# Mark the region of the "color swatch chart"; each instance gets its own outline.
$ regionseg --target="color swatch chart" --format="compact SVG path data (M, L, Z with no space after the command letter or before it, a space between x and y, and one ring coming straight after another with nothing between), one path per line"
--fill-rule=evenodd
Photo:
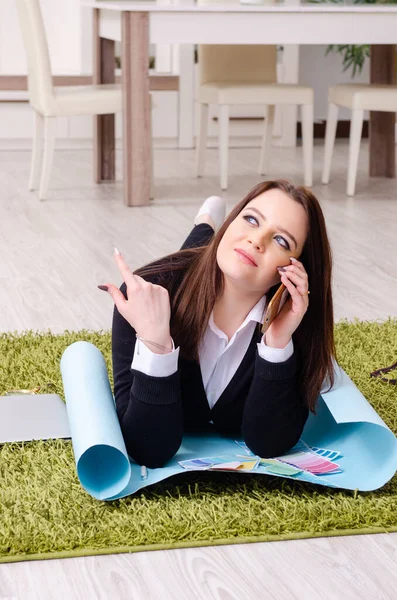
M323 448L311 447L301 440L286 454L272 458L262 458L253 454L245 442L235 441L240 450L234 455L225 455L196 458L179 462L180 466L187 470L207 470L240 471L249 472L263 467L268 473L290 477L303 473L308 473L315 476L330 475L343 472L339 464L333 461L342 456L340 452Z

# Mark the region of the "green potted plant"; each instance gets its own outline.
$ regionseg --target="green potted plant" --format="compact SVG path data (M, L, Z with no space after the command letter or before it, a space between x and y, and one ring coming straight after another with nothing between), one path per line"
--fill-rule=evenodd
M343 72L351 68L352 70L351 75L353 79L356 74L361 72L366 59L370 56L370 45L329 45L326 51L326 55L330 52L336 52L342 55ZM353 4L397 4L397 0L353 0ZM310 0L315 3L321 3L330 2L336 4L343 4L345 0Z

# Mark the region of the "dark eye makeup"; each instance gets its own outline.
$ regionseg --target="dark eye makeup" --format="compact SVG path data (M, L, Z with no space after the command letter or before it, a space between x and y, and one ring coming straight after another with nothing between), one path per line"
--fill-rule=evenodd
M282 236L281 235L277 235L276 234L275 239L280 240L285 243L279 243L281 247L288 251L290 251L290 245L286 239ZM243 217L247 222L252 223L251 218L255 223L257 225L259 225L258 219L254 216L248 214Z

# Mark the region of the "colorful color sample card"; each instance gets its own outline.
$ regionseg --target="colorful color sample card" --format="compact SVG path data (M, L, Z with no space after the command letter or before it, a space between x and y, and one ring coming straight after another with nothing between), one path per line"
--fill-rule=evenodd
M235 443L244 451L247 456L254 456L254 454L248 447L244 441L241 441L235 440Z
M339 465L310 450L309 446L301 440L291 451L284 455L277 457L280 461L291 465L304 471L306 471L315 475L334 474L343 472Z
M258 459L241 461L235 456L215 456L179 461L180 466L187 470L235 470L250 471L258 467L259 461Z
M315 447L310 447L312 451L319 455L332 461L337 459L343 455L338 451Z
M302 469L297 468L276 459L260 459L260 466L264 467L267 473L270 473L279 475L290 476L292 477L301 473L302 473Z

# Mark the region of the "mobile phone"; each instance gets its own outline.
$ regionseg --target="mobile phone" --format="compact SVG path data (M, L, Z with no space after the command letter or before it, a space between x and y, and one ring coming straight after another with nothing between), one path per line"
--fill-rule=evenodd
M285 285L281 283L278 289L270 301L268 305L265 313L264 320L261 331L264 334L270 326L274 319L277 315L282 307L289 293ZM284 301L281 303L284 297Z

